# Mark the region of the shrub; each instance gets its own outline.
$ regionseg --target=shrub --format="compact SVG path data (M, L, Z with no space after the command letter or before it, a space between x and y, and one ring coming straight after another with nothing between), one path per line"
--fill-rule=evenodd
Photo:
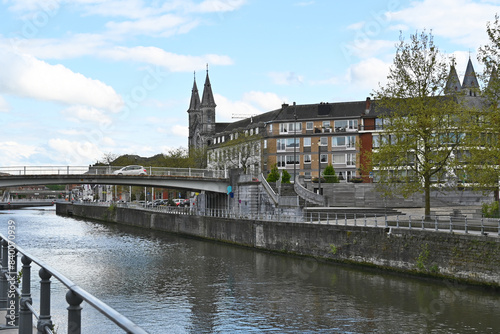
M292 183L290 182L291 176L286 170L283 170L281 181L283 183Z
M269 182L275 182L279 180L280 176L278 169L276 164L274 164L272 168L270 173L269 174L266 179L268 183Z
M324 169L323 174L324 179L325 177L325 182L328 183L339 183L339 181L334 169L332 165L329 165Z
M482 208L482 213L485 218L499 218L500 216L499 207L499 203L496 201L493 202L489 204L487 203L483 203Z

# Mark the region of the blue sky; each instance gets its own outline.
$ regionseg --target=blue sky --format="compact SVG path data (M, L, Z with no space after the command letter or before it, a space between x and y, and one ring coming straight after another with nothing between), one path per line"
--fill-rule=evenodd
M231 122L233 114L256 114L279 108L282 103L311 103L363 100L386 78L401 30L406 37L418 30L432 30L436 44L444 54L455 57L459 76L463 75L470 54L477 72L482 68L475 59L478 47L487 43L486 26L500 10L500 0L339 1L335 0L175 0L168 1L116 0L3 0L0 4L0 116L2 127L0 134L0 166L25 165L86 165L96 162L106 153L148 156L187 146L188 122L187 110L195 71L201 95L208 62L212 87L217 105L217 122Z

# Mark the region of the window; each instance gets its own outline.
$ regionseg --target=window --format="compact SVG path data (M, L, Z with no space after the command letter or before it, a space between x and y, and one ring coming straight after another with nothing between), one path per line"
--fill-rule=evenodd
M286 139L277 139L277 150L280 151L284 151L286 147Z
M379 148L380 144L380 136L378 135L373 135L372 138L372 148Z
M264 140L263 146L264 144L264 149L267 149L267 140Z
M253 135L254 129L250 129L250 133L248 134Z
M352 153L348 153L347 155L346 153L346 164L349 166L355 166L356 164L356 154Z
M303 146L306 147L310 147L311 145L311 138L309 137L307 137L303 139Z
M306 153L303 157L303 160L305 164L310 164L311 162L311 155L307 154Z
M273 129L273 124L269 124L269 133L272 133Z
M234 138L234 134L230 134L230 140L233 140Z
M306 122L306 130L313 130L313 122Z
M322 123L322 127L327 128L331 127L330 126L330 121L323 121Z
M321 163L327 163L328 161L328 155L326 154L322 154L321 153L320 158Z
M375 121L375 130L382 130L383 128L383 123L384 123L383 119L379 118L376 118Z
M255 134L259 134L259 128L255 128Z
M280 123L280 132L281 134L292 133L297 133L301 132L302 128L302 124L299 122L295 123Z
M299 147L299 139L297 138L287 138L286 141L286 148L289 148L293 149L295 147Z
M358 127L358 120L338 120L334 122L335 132L341 132L352 131L356 131Z
M345 164L345 158L346 158L345 154L333 154L332 157L332 164Z
M323 146L327 146L328 144L328 138L326 137L321 137L320 140L320 145Z
M332 146L334 147L338 147L355 148L356 144L356 136L334 136L336 137L332 137Z
M294 156L292 155L287 155L286 158L286 164L289 165L291 164L292 166L294 163ZM298 162L300 161L296 161L296 164L300 163ZM298 154L297 157L298 159Z
M284 168L285 166L286 157L284 156L277 156L277 167L280 168Z

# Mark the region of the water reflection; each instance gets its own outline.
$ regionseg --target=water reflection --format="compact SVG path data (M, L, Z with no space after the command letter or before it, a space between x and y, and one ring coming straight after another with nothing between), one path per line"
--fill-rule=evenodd
M0 228L5 233L8 219L14 219L17 224L16 242L59 270L75 282L121 312L151 333L345 333L389 332L408 333L447 333L451 332L474 333L497 333L500 329L497 311L500 305L499 294L463 286L391 275L375 271L329 264L314 260L279 255L238 247L116 225L109 225L56 216L52 210L31 210L14 211L0 216ZM84 332L109 333L122 333L86 306L83 315L85 319ZM56 286L53 301L55 321L60 324L58 333L65 332L64 289Z

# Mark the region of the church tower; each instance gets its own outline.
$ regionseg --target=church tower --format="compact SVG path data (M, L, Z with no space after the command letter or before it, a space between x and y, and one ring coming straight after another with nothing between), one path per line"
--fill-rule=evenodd
M215 122L215 108L216 106L211 87L208 71L208 64L207 66L207 73L201 101L199 95L195 78L194 80L189 109L188 108L189 120L189 136L188 141L189 149L201 149L211 144L216 131Z
M444 93L447 95L452 94L456 94L460 93L462 85L460 83L457 72L455 68L454 64L452 64L450 70Z
M464 79L462 85L462 91L463 89L465 95L472 96L479 96L480 90L479 84L473 67L471 59L470 60L470 56L469 59L464 77Z

